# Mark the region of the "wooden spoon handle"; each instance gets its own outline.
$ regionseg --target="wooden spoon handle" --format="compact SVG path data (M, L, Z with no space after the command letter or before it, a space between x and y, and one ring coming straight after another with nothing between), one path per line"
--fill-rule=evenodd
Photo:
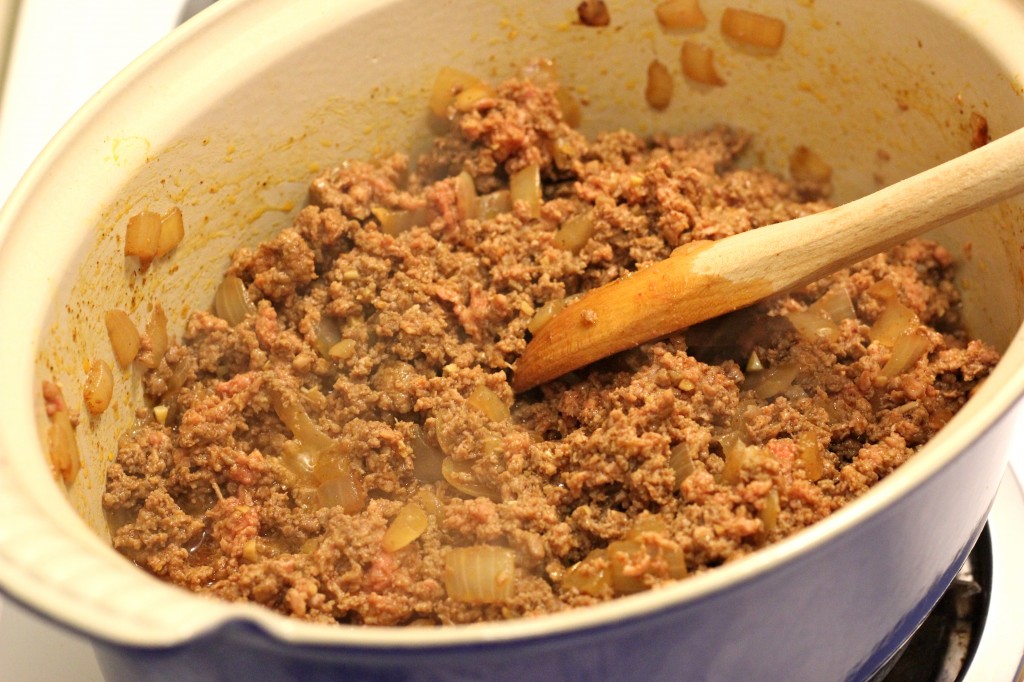
M535 335L516 364L512 386L518 393L604 357L818 279L937 226L1024 191L1024 128L957 158L854 201L829 210L739 234L713 242L694 242L676 250L671 257L592 291L565 308Z

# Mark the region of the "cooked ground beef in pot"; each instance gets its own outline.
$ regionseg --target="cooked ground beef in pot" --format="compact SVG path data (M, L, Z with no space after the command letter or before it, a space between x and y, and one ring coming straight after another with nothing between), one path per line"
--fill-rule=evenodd
M951 255L940 245L917 239L794 293L628 351L517 397L508 386L511 372L530 335L565 299L661 259L690 240L715 239L827 208L819 187L736 165L749 136L726 126L679 136L607 132L590 141L563 122L555 86L514 79L451 111L450 128L416 164L400 154L372 163L348 161L312 180L308 206L277 237L235 254L225 280L239 286L216 311L192 313L183 337L145 377L146 395L159 410L141 409L135 427L122 437L103 498L117 549L144 569L175 584L230 600L246 600L316 622L394 625L466 623L553 612L651 588L733 561L811 524L860 495L906 460L951 418L999 358L995 350L963 333ZM542 179L542 202L530 195L534 173Z

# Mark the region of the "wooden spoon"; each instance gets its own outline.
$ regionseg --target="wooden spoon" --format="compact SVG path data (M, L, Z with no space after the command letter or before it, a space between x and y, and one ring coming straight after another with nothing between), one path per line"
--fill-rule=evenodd
M749 305L770 296L813 281L942 224L1024 191L1024 129L1020 129L966 154L862 198L826 211L738 234L720 240L692 242L677 249L669 258L591 291L562 310L536 334L516 363L512 387L519 393L611 354Z

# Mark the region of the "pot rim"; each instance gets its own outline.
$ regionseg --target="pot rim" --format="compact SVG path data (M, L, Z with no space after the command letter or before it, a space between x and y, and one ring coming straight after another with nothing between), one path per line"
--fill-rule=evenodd
M955 420L910 460L859 499L803 531L732 563L662 588L584 608L572 609L538 618L436 628L327 626L298 621L251 604L234 604L206 598L165 583L135 568L81 524L70 531L63 524L67 515L56 515L18 488L15 457L28 429L36 438L34 419L0 421L0 516L8 520L0 530L0 586L15 599L62 624L101 640L136 647L171 646L242 620L279 640L292 643L406 650L495 644L559 636L624 624L710 598L726 588L756 581L758 577L793 563L891 507L961 455L1011 409L1024 391L1024 332L1018 330L1001 363L1002 383L986 382L975 399L985 401L984 412ZM155 65L171 69L236 24L240 26L274 14L274 0L222 0L147 51L92 98L50 142L15 189L0 215L0 291L17 292L14 270L19 266L11 244L29 230L18 219L53 166L86 130L100 126L103 112L149 79ZM27 367L16 358L34 357L36 338L17 345L8 340L0 341L0 369L14 382L0 396L0 413L31 418L31 409L22 404L36 382L34 363ZM986 24L963 16L953 0L915 0L965 23L965 30L980 40ZM388 5L392 0L359 0L334 11L335 25ZM1020 80L1024 62L1006 38L992 47L996 55ZM1008 25L1024 26L1024 10L1010 0L993 3L993 12L1003 12ZM14 308L0 297L0 320ZM41 313L26 328L43 329ZM23 351L21 355L7 355L11 349ZM78 579L90 575L90 584Z

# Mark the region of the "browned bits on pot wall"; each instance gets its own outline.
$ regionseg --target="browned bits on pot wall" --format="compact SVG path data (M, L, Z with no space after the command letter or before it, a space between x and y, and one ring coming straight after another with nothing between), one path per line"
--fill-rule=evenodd
M606 3L602 0L585 0L578 5L577 10L578 16L580 21L583 25L595 27L606 26L610 25L610 14Z

